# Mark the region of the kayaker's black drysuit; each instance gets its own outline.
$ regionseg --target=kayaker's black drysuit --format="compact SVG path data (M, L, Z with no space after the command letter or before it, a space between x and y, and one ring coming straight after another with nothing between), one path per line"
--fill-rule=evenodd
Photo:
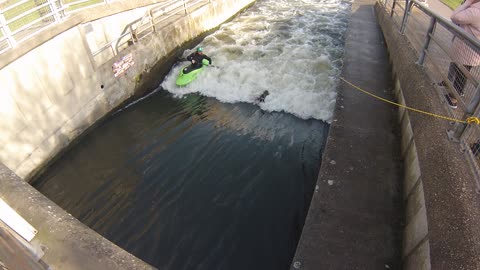
M195 52L187 56L187 60L192 62L192 65L191 65L183 70L185 74L191 71L202 67L202 61L203 59L207 59L209 61L209 65L213 64L211 58L205 55L206 54L201 54L197 52ZM192 61L193 59L194 61L194 62Z

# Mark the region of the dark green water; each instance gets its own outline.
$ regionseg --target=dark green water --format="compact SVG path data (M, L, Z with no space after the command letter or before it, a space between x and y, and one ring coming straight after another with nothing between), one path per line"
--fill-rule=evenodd
M320 164L321 153L329 125L317 120L303 120L288 114L263 112L256 106L244 103L227 104L193 94L180 99L173 97L165 91L159 91L145 99L122 110L111 117L83 138L33 183L36 188L81 221L110 240L157 268L176 270L185 269L276 270L289 268L310 202Z

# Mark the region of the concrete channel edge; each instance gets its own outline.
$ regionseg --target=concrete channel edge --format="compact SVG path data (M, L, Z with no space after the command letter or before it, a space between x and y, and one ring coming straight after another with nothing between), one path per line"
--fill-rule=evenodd
M450 127L450 123L432 119L400 108L398 117L402 135L401 145L405 172L404 184L405 222L402 252L402 269L409 270L454 269L480 269L480 246L478 229L474 229L479 223L479 197L475 190L473 176L458 145L449 141L446 132ZM381 6L376 2L375 12L386 42L393 68L393 78L395 82L395 95L399 103L412 107L445 115L446 111L443 104L438 99L434 87L422 67L415 64L416 58L414 51L404 36L399 33L392 20Z

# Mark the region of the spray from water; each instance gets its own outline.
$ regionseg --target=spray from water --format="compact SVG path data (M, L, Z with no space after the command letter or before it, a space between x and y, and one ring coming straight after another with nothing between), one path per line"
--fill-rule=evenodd
M211 57L216 68L210 67L205 69L194 82L184 87L175 86L175 80L181 69L189 63L185 62L175 66L162 84L163 88L180 97L186 94L198 92L202 94L228 103L243 102L253 103L266 89L270 93L263 102L257 104L265 111L284 111L305 119L313 118L331 123L336 96L336 83L341 70L344 44L343 36L347 26L347 19L350 5L350 1L332 0L317 1L311 0L267 0L257 2L254 6L231 22L223 25L219 30L206 38L201 44L206 54ZM184 52L186 56L194 50Z

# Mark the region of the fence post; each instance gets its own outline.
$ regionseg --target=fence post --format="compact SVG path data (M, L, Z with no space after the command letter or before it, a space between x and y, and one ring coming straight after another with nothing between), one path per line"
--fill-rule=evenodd
M55 0L48 0L48 1L50 8L51 11L55 20L55 22L59 22L61 19L60 15L58 11L58 9L55 3Z
M187 13L186 0L183 0L184 9L185 11L185 15L189 14Z
M138 41L136 35L133 30L132 25L129 25L129 29L131 40L132 38L132 43L134 44Z
M0 29L1 27L3 31L6 36L6 37L11 48L15 47L16 43L16 41L12 34L11 30L9 28L3 13L0 13Z
M434 17L432 17L430 23L427 33L425 42L419 57L419 59L416 64L423 66L425 60L426 52L427 51L431 40L431 36L434 32L436 24L437 19Z
M60 19L62 19L62 20L67 16L66 11L65 7L64 9L64 5L62 1L63 0L56 0L57 8L58 14L59 12Z
M466 108L466 113L470 114L474 114L474 113L479 111L480 109L479 107L480 103L480 82L479 82L476 88L474 97L472 99L468 106Z
M392 8L391 12L390 17L393 17L394 13L394 11L396 4L397 0L393 0Z
M149 19L151 24L152 30L152 32L156 32L156 30L153 16L152 11L152 9L150 9L149 12Z
M476 88L474 96L470 102L467 106L464 113L463 118L464 119L471 116L477 116L477 118L480 114L480 83L479 83ZM455 126L455 128L451 131L449 131L449 138L455 141L461 141L463 140L466 133L467 127L467 125L463 124L459 124Z
M413 3L411 0L407 0L406 3L404 14L402 21L401 27L400 29L400 33L403 35L405 32L408 20L408 18L410 14L411 9L413 5Z

